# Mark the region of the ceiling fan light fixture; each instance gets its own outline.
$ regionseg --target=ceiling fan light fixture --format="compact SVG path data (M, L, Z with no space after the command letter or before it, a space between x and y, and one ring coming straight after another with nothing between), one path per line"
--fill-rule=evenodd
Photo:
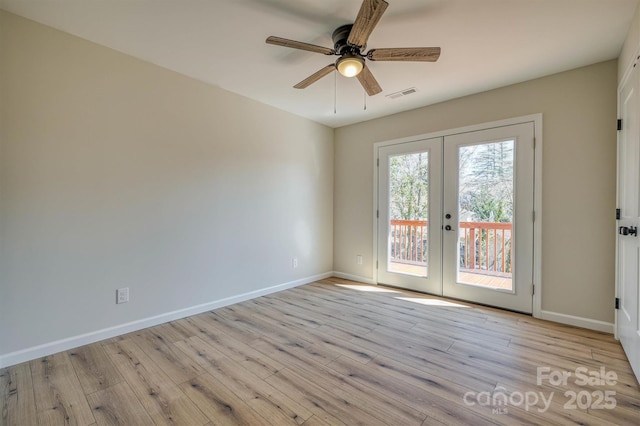
M352 77L356 76L361 72L364 67L364 60L362 57L352 54L346 54L337 60L336 64L336 68L340 74L346 77Z

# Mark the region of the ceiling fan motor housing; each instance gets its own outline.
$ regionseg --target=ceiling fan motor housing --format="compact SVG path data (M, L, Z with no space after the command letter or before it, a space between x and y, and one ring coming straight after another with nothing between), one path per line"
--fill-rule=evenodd
M365 49L366 45L362 46L359 48L355 46L350 46L347 42L349 36L352 30L353 24L348 24L340 27L335 30L332 35L332 39L334 43L334 49L338 55L342 55L346 53L350 53L358 55L361 55L360 50Z

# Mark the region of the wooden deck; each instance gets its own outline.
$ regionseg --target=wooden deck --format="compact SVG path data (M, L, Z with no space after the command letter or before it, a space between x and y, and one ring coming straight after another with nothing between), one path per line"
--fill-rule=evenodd
M482 286L499 289L512 289L512 279L507 277L501 276L494 274L484 274L480 271L476 270L472 272L468 270L459 272L459 278L461 282L469 284ZM393 272L408 274L420 276L424 276L426 270L424 266L414 265L405 263L391 262L390 271Z
M330 279L263 297L0 370L0 425L96 425L113 424L136 425L170 424L181 425L441 425L547 424L636 425L640 414L640 389L621 347L611 335L537 320L531 317L420 294ZM574 372L579 366L595 372L603 368L616 374L615 384L581 386L572 378L567 384L537 383L537 367L547 367L554 372ZM616 405L614 409L566 409L567 392L587 392L590 396L603 391L613 392ZM510 398L508 405L487 405L481 396L500 394ZM517 395L542 395L551 402L546 406L540 399L527 407Z

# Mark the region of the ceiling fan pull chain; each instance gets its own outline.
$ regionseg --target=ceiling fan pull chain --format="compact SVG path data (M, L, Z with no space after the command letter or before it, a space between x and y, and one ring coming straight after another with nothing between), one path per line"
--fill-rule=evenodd
M363 109L365 112L367 109L367 95L366 91L363 91L364 106Z
M334 71L334 115L337 114L337 73L338 72Z

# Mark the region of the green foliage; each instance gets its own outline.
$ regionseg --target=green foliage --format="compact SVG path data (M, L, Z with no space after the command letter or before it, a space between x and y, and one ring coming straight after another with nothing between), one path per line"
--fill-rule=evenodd
M428 193L429 189L428 178L428 153L414 153L395 156L390 158L390 198L391 218L395 219L412 220L427 220L428 216Z
M459 197L461 217L467 216L472 221L501 222L511 222L513 218L513 141L500 142L462 147L459 153Z
M461 209L472 212L474 217L472 221L489 222L511 222L511 206L506 200L495 198L485 188L481 188L478 192L470 192L461 202Z

